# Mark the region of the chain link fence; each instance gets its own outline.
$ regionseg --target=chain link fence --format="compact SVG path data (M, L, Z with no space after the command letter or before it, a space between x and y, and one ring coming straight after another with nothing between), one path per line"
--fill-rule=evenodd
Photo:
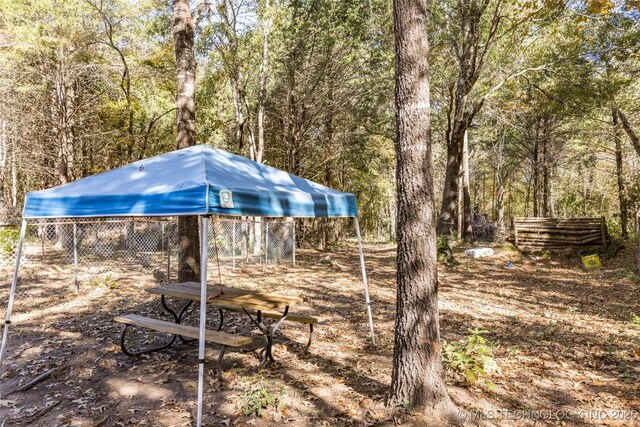
M125 270L141 268L151 270L158 281L167 282L177 279L178 259L178 222L176 217L137 217L133 218L111 218L43 219L28 221L21 261L21 267L53 266L72 275L76 283L91 280L91 276L116 268ZM295 265L295 222L289 218L213 218L209 226L208 269L210 279L216 278L218 260L223 274L245 267L253 268L277 264L291 263ZM15 259L20 230L20 225L3 223L0 227L0 268L6 281L10 281Z

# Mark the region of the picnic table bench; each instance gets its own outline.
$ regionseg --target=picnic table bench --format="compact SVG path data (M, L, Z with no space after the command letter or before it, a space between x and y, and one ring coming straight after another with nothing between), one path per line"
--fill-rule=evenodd
M217 330L206 330L205 340L222 346L218 361L218 372L220 372L222 360L226 347L239 347L251 343L251 338L221 332L224 319L223 310L245 313L251 321L262 333L266 342L258 369L264 366L267 361L274 361L272 351L274 334L285 320L308 324L310 328L309 340L304 350L306 352L311 345L313 333L313 325L319 323L317 318L305 315L289 315L289 306L306 301L306 298L213 285L207 285L207 304L219 309L220 320ZM121 337L121 346L124 353L130 355L137 355L163 349L172 345L177 338L185 342L198 338L199 332L197 328L180 324L188 314L187 310L195 302L200 300L200 282L186 282L166 285L147 289L147 292L160 295L163 308L172 315L174 322L168 322L135 315L117 316L114 321L125 324ZM136 352L126 348L125 342L128 325L134 325L172 334L171 338L166 344L146 350ZM171 309L166 302L166 297L173 297L187 301L177 312ZM274 325L269 326L264 324L263 317L277 319ZM284 307L284 312L275 311Z
M116 316L113 321L125 324L121 336L121 348L126 355L131 356L135 356L167 348L172 345L178 336L199 339L199 329L195 327L180 324L141 316L132 314L122 316ZM125 338L129 326L136 326L168 333L173 335L170 340L166 345L145 350L137 351L127 350L125 343ZM224 354L227 347L241 347L250 344L253 340L252 338L218 331L205 330L205 341L221 345L216 371L220 373Z

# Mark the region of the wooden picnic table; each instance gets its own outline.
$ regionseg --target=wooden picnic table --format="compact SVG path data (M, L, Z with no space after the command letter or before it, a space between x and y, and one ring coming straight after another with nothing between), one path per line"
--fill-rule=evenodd
M272 351L274 334L287 317L290 306L307 301L301 297L284 295L261 291L254 291L217 285L207 285L207 304L219 308L220 312L220 322L218 330L222 329L222 308L244 312L263 334L266 342L262 359L259 365L260 369L268 360L274 362ZM175 323L181 323L189 307L193 302L200 301L200 282L186 282L184 283L177 283L146 289L150 293L160 295L163 307L174 317ZM166 297L172 297L188 301L177 313L166 304ZM269 312L269 317L276 317L277 321L272 325L266 325L263 321L262 312ZM273 316L273 310L284 309L282 314Z
M306 298L291 296L260 291L253 291L225 286L213 285L207 285L207 293L208 299L206 303L217 306L225 306L258 311L268 311L305 302ZM177 283L146 289L149 293L169 296L194 301L200 301L200 283L196 282L186 282L184 283Z

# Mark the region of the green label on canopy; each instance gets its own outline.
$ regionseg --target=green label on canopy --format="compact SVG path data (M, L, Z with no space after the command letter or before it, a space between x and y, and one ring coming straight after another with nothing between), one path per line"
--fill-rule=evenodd
M220 203L222 208L234 208L233 201L232 191L228 190L220 190L219 194L220 198Z

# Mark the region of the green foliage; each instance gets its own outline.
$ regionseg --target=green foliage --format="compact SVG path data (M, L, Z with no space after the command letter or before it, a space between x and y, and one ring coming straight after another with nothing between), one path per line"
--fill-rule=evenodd
M454 265L458 264L453 255L453 251L451 241L448 236L438 236L436 241L437 249L437 256L439 262L444 262L450 265Z
M593 248L582 249L578 253L582 256L586 256L596 254L605 259L611 259L615 258L618 254L624 250L624 242L620 240L614 239L609 245L605 246L600 246Z
M590 0L568 7L560 1L470 2L438 0L429 8L431 108L435 188L440 188L445 165L448 125L454 117L449 109L458 76L469 75L473 83L466 105L472 110L481 105L469 132L472 193L480 211L496 218L497 180L504 185L505 217L530 215L552 196L556 216L608 216L613 236L620 235L620 204L615 177L615 162L601 153L614 153L610 106L615 103L630 116L632 126L638 129L638 64L633 52L640 39L636 6L612 7L615 2ZM365 236L393 240L395 208L394 49L392 2L379 0L357 1L272 2L234 0L198 9L197 37L197 141L249 156L251 141L257 142L259 100L264 95L264 163L357 195L361 226ZM175 63L170 2L109 0L99 2L79 0L29 2L0 0L3 59L0 69L1 116L7 120L10 141L19 140L16 163L19 170L18 200L22 200L24 192L60 184L62 170L72 180L175 148ZM631 160L634 152L624 132L620 131L626 204L631 212L640 207L640 180ZM74 88L70 118L54 117L56 94L68 95L58 76L67 77L66 87ZM465 35L478 30L467 42L484 46L488 55L480 60L459 61ZM56 164L61 146L55 135L70 135L67 164ZM229 29L221 20L221 7L231 8L237 28ZM264 28L269 26L267 70L261 70ZM343 221L331 221L333 237L345 237ZM462 63L483 64L471 74L460 73ZM439 241L439 258L451 261ZM246 113L238 125L237 108L243 108ZM311 241L312 231L297 236ZM74 129L51 129L68 123ZM235 86L241 99L235 99L231 88ZM308 227L318 232L320 220ZM492 23L499 24L490 41ZM259 84L264 71L264 94Z
M403 403L403 411L406 413L411 415L413 412L413 406L409 400L404 400Z
M623 279L631 281L637 281L638 277L638 275L636 271L632 269L628 268L620 268L614 272L613 277L620 280Z
M111 273L109 273L103 276L96 276L91 279L84 284L94 287L106 287L110 289L117 289L119 286L118 280L113 277Z
M270 408L277 412L281 412L285 406L285 390L283 386L276 390L271 387L275 384L271 381L266 382L261 380L242 393L241 398L241 408L244 415L247 416L255 413L257 416L262 417L266 411Z
M632 313L632 316L631 323L637 326L640 326L640 315L638 315L634 313Z
M605 350L609 356L613 355L615 351L614 342L616 337L614 333L610 333L605 344Z
M450 242L448 237L446 236L437 236L437 241L436 239L437 247L438 251L449 249Z
M454 343L450 343L444 342L443 349L443 357L446 366L453 371L463 374L465 381L470 384L476 384L480 378L487 375L487 369L494 367L496 364L491 348L492 344L483 337L489 331L478 329L469 329L470 335L466 338ZM491 391L495 391L495 386L489 381L485 379L484 383Z
M8 259L13 256L15 249L19 239L20 233L19 227L2 227L0 230L0 257L4 260Z

